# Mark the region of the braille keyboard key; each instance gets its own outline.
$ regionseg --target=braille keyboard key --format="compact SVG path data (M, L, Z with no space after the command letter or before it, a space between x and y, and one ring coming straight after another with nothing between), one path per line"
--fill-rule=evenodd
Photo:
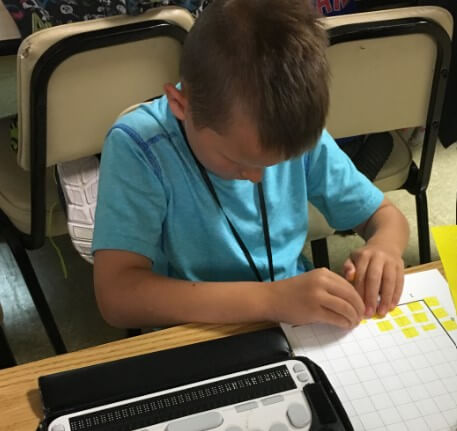
M311 423L311 414L309 410L303 405L298 403L294 403L290 404L287 410L287 417L292 426L299 428L303 428Z
M298 363L293 366L293 371L297 373L304 371L305 371L306 368L304 364L300 363Z
M285 424L281 423L275 423L270 427L269 431L289 431L289 429Z
M167 425L166 431L204 431L213 429L219 427L223 422L223 418L221 414L217 412L213 411L195 416L185 419L172 422Z
M309 381L310 381L310 377L308 373L306 372L302 372L298 374L297 375L297 379L301 382L305 383Z
M235 406L236 411L239 413L257 408L258 406L259 405L255 402L249 402Z
M266 406L278 403L284 401L284 397L281 395L276 395L271 397L263 399L261 401L264 406Z

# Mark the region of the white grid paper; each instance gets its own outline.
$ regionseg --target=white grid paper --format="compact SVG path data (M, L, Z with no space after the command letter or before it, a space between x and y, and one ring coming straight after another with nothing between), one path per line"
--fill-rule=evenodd
M401 316L409 319L411 324L400 327L391 314L382 319L370 319L351 331L345 331L328 325L316 324L294 327L282 325L296 354L306 356L323 368L341 400L356 431L426 431L457 431L457 346L424 301L420 300L399 305ZM390 322L393 328L383 331L377 325L381 322ZM412 316L418 311L428 321L419 323ZM408 336L402 331L407 328L414 328L416 332ZM415 304L422 309L414 312L409 308ZM424 330L424 325L435 325L434 329Z

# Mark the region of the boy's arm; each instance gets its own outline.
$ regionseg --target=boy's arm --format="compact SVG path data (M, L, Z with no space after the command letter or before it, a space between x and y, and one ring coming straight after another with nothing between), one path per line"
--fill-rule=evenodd
M191 322L216 323L226 323L264 321L281 321L293 324L304 324L318 321L336 325L345 328L354 327L360 320L364 310L363 303L357 293L349 283L341 277L325 269L319 269L285 280L270 283L250 282L196 282L173 279L154 273L151 269L151 261L147 258L132 252L113 250L100 250L95 253L94 266L94 275L96 298L103 317L111 325L119 327L138 327L161 326Z
M354 286L364 300L366 307L366 315L370 317L376 312L382 316L397 305L403 289L403 276L404 266L402 255L407 245L409 237L409 227L406 219L403 214L385 197L380 206L367 221L353 229L366 240L366 244L361 248L352 252L350 257L345 263L343 269L346 280L354 279ZM380 302L377 306L378 296L380 294Z
M148 258L132 252L113 250L100 250L95 253L94 266L94 278L96 298L102 314L106 321L115 327L138 327L161 326L191 322L226 323L245 321L261 321L264 315L261 284L253 282L237 283L203 283L169 278L153 272L151 262ZM237 301L238 308L234 311L232 295L239 299L242 290L244 301ZM220 284L226 284L220 289L213 288ZM219 303L225 303L227 307L215 306Z

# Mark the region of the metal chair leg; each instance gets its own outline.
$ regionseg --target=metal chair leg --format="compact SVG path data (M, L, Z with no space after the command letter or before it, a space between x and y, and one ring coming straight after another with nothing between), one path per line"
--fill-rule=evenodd
M20 241L14 233L11 232L7 226L2 232L8 244L17 263L29 292L42 322L45 330L55 351L57 354L66 353L67 351L52 314L35 272L25 249Z
M427 200L426 193L425 191L415 195L416 203L417 224L418 232L419 254L421 264L427 263L431 261L430 238L429 225Z
M311 241L311 247L313 263L316 268L323 267L330 268L328 250L326 237L321 239Z
M16 363L14 356L8 342L5 334L2 327L0 325L0 368L5 368L14 366Z

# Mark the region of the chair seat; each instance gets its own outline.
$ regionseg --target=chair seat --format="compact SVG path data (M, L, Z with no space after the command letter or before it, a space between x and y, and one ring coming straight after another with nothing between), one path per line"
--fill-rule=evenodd
M319 210L310 203L308 205L308 218L309 222L308 227L307 242L319 239L325 238L333 234L335 230L328 224L325 218Z
M391 154L374 180L375 185L383 191L388 191L400 189L407 179L412 161L412 154L410 149L397 132L391 132L393 139L393 146Z
M18 230L29 235L31 222L30 185L30 174L18 166L15 153L10 149L8 132L9 126L9 120L0 120L0 207ZM47 235L59 235L67 232L65 214L61 207L58 196L56 185L54 181L53 168L49 168L47 174L47 194L46 198L47 210L47 217L49 218L52 207L54 206L52 217L52 225L47 231Z

